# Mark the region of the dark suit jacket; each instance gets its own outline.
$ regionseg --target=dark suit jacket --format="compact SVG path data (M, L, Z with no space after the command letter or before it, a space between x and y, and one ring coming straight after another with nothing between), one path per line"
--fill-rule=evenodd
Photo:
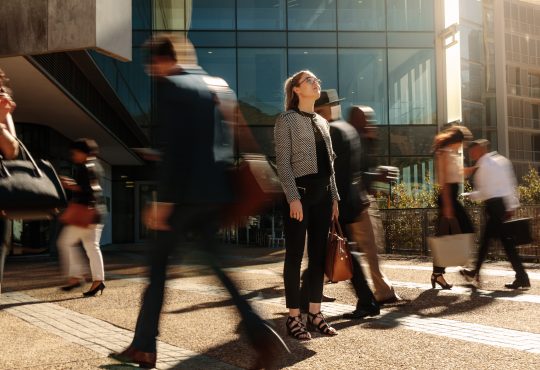
M163 161L160 166L159 172L158 197L159 201L180 204L218 204L230 201L231 190L224 166L216 161L214 155L214 135L216 115L216 103L215 98L204 80L205 74L203 70L193 73L182 71L175 75L156 79L156 114L161 133L160 143L163 149Z
M337 186L341 199L339 203L340 215L340 223L345 224L352 223L360 213L361 209L361 201L359 195L358 186L354 184L361 181L361 144L360 137L354 127L346 121L335 121L330 123L330 133L332 141L332 145L336 156L334 163L334 167Z

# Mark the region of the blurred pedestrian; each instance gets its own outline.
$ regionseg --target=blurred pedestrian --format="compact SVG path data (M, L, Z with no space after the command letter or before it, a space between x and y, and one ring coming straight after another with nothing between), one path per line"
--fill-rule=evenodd
M330 133L333 147L336 157L334 164L336 182L340 198L339 206L340 210L339 221L352 239L359 244L363 241L359 239L359 219L364 212L363 208L368 206L364 202L368 201L367 197L362 199L365 194L362 184L361 173L361 144L359 135L352 125L341 119L341 110L340 101L336 89L322 90L320 97L315 103L315 111L330 122ZM367 282L361 266L357 258L353 256L352 260L353 268L353 276L351 281L357 297L356 309L352 312L344 314L344 318L359 319L370 316L377 316L381 311Z
M450 220L455 219L460 229L460 233L474 233L473 226L464 208L458 199L458 191L463 182L464 171L463 166L463 142L472 138L471 132L465 127L456 125L446 129L435 136L433 146L435 157L435 164L437 176L437 181L440 187L440 192L438 198L439 215L438 213L439 224L443 219ZM445 267L437 266L434 265L431 277L431 284L434 289L437 283L442 289L450 290L453 286L444 279Z
M369 206L364 209L350 226L351 230L351 236L358 245L363 253L368 263L371 277L374 288L374 294L375 298L379 304L388 304L400 301L401 299L395 291L390 281L381 270L379 265L378 254L379 248L383 248L384 232L377 202L375 198L369 194L368 190L370 186L371 178L368 174L372 166L371 159L376 149L377 141L377 132L376 127L372 126L368 121L373 121L374 112L370 107L360 106L354 106L350 109L348 122L355 128L360 138L360 160L359 169L363 186L366 190L366 194L369 201Z
M59 219L65 224L58 238L57 242L68 280L67 284L61 288L65 292L81 286L84 279L85 267L85 261L78 246L81 242L90 262L90 267L92 278L92 284L89 290L82 294L87 297L94 296L99 292L103 294L105 276L103 259L100 247L100 240L102 232L105 213L105 207L103 201L101 184L102 171L96 157L98 153L98 145L93 139L81 138L71 143L70 150L71 160L76 166L74 179L63 176L59 177L64 188L71 191L73 195L65 212Z
M311 336L308 330L316 330L325 335L337 335L337 331L329 325L321 312L321 307L327 240L331 221L339 216L338 205L339 197L334 174L333 163L335 156L332 147L328 122L322 117L314 112L314 103L320 96L321 82L312 72L304 70L296 73L285 81L285 112L279 115L276 121L274 133L278 173L286 198L284 210L284 228L286 248L284 268L284 281L287 307L290 312L286 324L289 335L300 340L310 340ZM309 303L307 325L303 322L301 314L300 270L307 233L309 295Z
M488 152L489 140L480 139L472 142L469 148L470 158L475 161L474 172L474 191L468 195L472 200L483 201L485 208L485 216L486 222L475 266L472 270L461 269L460 273L468 280L479 279L479 272L486 257L491 239L500 239L506 254L516 274L515 279L512 283L505 284L505 287L511 289L530 288L530 281L518 254L512 237L508 235L504 221L509 220L520 205L516 191L517 184L511 162L506 158L496 152Z
M18 153L18 143L16 139L16 132L11 114L14 110L16 105L11 95L11 91L5 84L9 80L3 71L0 68L0 156L4 159L12 159L16 157ZM5 218L0 215L0 294L1 292L1 286L3 279L4 268L5 262L9 249L11 225L11 221ZM4 175L0 171L0 176ZM2 201L0 198L0 205Z
M217 245L216 234L221 221L222 207L231 200L231 191L228 177L223 167L216 159L214 148L214 135L216 127L217 99L205 81L208 76L199 67L187 69L186 57L190 57L191 64L195 62L192 46L186 38L178 40L178 55L171 36L155 36L145 44L149 54L148 72L155 79L157 123L163 131L163 150L158 179L158 201L152 203L146 208L144 222L148 228L156 231L156 239L149 248L150 284L146 289L137 321L133 340L129 347L120 353L112 353L111 357L123 362L138 364L142 367L155 367L157 357L156 344L161 309L163 304L168 257L181 239L191 232L200 237L199 245L204 250L208 264L227 289L239 311L249 339L258 353L257 366L267 368L279 355L289 351L281 339L252 309L246 300L239 293L233 282L222 270L220 258L222 253Z

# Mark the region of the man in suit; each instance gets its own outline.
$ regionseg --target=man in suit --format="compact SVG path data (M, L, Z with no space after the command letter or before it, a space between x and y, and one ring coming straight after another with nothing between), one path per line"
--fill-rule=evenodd
M206 254L207 262L229 292L241 316L249 339L258 353L258 366L267 366L288 349L281 339L252 309L246 300L239 293L233 282L222 270L220 264L220 250L217 246L215 235L222 220L220 216L226 204L232 201L232 190L223 165L216 159L214 134L217 116L217 96L210 89L205 79L209 79L202 69L194 67L187 70L186 64L178 65L176 50L170 37L156 36L146 44L151 59L147 69L155 79L157 96L156 103L157 123L162 131L161 142L163 153L158 175L158 201L151 204L145 212L145 224L157 234L150 251L150 283L145 292L132 343L127 349L120 353L114 353L110 356L122 362L136 363L143 367L154 367L156 363L156 338L158 334L159 319L164 297L167 261L173 249L187 232L194 232L200 237L199 245ZM176 41L184 55L192 51L192 45L187 39Z
M496 152L488 152L489 140L481 139L472 142L469 147L469 155L476 165L468 171L474 173L474 191L468 195L473 200L483 201L485 205L485 216L486 222L476 264L473 270L464 269L459 272L468 280L479 279L479 272L487 254L490 241L495 238L500 239L506 254L516 274L513 283L504 284L506 288L511 289L530 288L530 281L518 254L513 240L508 234L504 221L510 219L515 211L519 206L519 201L516 192L516 181L511 162L506 158Z
M341 198L339 203L340 211L339 222L345 226L350 235L351 227L362 210L361 192L360 151L361 147L359 135L351 125L345 121L341 120L341 111L339 102L344 99L339 99L336 90L331 89L321 91L321 96L315 103L315 111L329 121L332 144L336 157L334 164L337 187ZM344 314L344 318L355 319L379 315L380 309L371 290L368 285L358 259L353 257L353 276L351 281L358 299L356 308L353 312Z

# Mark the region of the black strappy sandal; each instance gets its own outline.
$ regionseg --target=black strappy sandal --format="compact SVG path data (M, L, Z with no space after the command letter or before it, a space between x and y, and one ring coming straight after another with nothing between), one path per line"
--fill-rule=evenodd
M328 325L325 318L322 313L323 312L319 312L315 314L311 313L308 313L308 317L307 328L310 331L318 331L322 334L330 336L334 336L339 333L332 327ZM318 324L313 323L318 317L320 320Z
M290 315L287 320L286 324L288 335L298 340L311 340L311 335L307 329L304 323L303 323L301 315L299 315L294 317Z

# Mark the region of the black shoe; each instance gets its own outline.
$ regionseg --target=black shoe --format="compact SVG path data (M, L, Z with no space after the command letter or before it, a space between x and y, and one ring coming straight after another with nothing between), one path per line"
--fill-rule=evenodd
M72 284L64 286L63 286L60 288L61 290L66 292L70 291L74 289L82 286L81 282L79 280L79 282Z
M103 282L99 282L101 283L96 287L95 288L83 293L83 296L88 297L92 297L96 295L98 291L99 291L102 296L103 291L105 288L106 287Z
M442 273L433 273L431 276L431 283L433 290L435 287L437 283L443 290L449 290L452 288L452 284L447 283L445 279L444 278Z
M379 301L377 301L377 304L381 306L384 305L396 303L402 301L402 298L400 297L396 294L395 293L392 297Z
M323 294L322 297L322 302L333 302L337 299L335 297L331 297Z
M380 309L379 305L374 303L370 306L366 307L357 306L357 307L354 311L347 313L343 314L343 318L348 319L362 319L366 317L371 317L378 316L380 313Z
M529 279L528 278L526 279L517 279L515 280L511 283L505 284L505 287L509 289L518 289L522 288L523 289L527 289L531 287Z
M478 275L476 272L476 270L472 270L462 269L458 272L464 277L466 281L471 282L476 279L477 281L478 279Z

